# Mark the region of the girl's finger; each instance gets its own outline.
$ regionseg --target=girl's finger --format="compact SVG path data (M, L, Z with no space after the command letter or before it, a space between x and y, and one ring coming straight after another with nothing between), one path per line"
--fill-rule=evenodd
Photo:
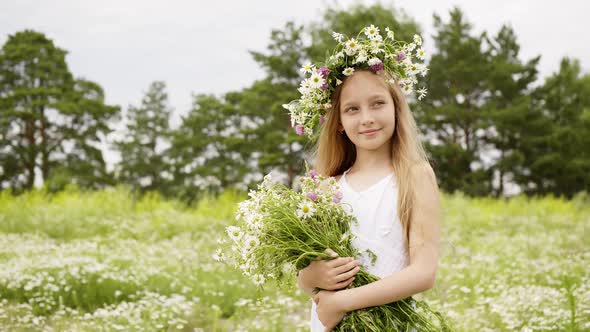
M338 254L331 249L329 248L328 248L324 251L333 257L338 257Z

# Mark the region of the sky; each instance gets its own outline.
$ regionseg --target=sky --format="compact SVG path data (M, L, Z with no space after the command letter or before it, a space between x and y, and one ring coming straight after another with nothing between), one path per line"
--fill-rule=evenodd
M231 1L176 0L164 1L140 0L104 0L100 1L62 0L45 1L39 0L0 0L0 44L4 44L10 34L26 29L33 29L44 33L58 46L69 51L66 60L73 74L99 83L105 90L107 103L120 105L125 110L129 104L138 105L149 84L156 80L163 80L167 84L171 107L175 110L174 122L189 110L193 93L210 93L220 95L226 92L241 90L266 74L252 59L247 50L265 51L272 29L281 29L288 20L303 24L320 20L323 8L336 6L345 9L356 3L372 4L378 1L328 1L308 0L286 1L267 0ZM526 60L541 54L539 69L541 78L549 75L558 69L560 59L566 55L579 59L585 72L590 72L590 41L584 33L590 30L590 20L586 17L590 9L590 1L582 0L543 1L537 0L506 0L484 1L462 0L448 1L444 0L402 1L380 1L386 5L392 4L402 9L422 27L425 51L432 51L433 14L437 13L447 21L449 10L455 6L461 7L476 34L485 31L494 35L503 24L510 24L515 31L521 46L521 59ZM106 159L113 161L112 155Z

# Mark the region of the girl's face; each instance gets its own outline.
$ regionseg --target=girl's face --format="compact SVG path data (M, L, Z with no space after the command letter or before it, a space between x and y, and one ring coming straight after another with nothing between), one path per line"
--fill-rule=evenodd
M376 150L389 141L393 134L395 126L395 108L393 99L383 78L371 72L365 71L359 71L354 73L351 77L347 78L343 85L340 97L340 116L341 122L339 129L344 130L357 149Z

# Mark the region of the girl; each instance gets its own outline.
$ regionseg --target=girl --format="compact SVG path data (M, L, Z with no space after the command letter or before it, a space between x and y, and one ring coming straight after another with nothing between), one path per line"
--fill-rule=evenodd
M441 211L437 181L420 142L414 120L400 87L385 70L356 69L335 88L331 96L331 107L325 115L315 153L315 168L321 174L336 177L343 194L342 202L350 204L359 224L351 226L355 236L354 245L361 250L369 249L378 256L373 266L368 257L339 257L328 248L334 259L313 262L298 274L298 286L313 296L311 312L311 331L330 331L341 321L347 312L397 301L433 288L438 267ZM346 288L354 279L354 275L360 270L360 266L381 279L373 283L355 288ZM313 293L313 288L323 289L318 293Z

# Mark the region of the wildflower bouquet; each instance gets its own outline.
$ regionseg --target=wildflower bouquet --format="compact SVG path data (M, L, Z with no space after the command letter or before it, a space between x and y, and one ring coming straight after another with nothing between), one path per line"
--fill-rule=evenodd
M326 178L311 170L308 175L300 179L301 192L297 192L279 183L274 183L269 175L265 176L257 191L250 191L249 199L240 203L236 217L240 225L227 227L228 237L225 241L227 248L227 258L220 248L217 257L231 263L252 279L255 284L262 285L270 280L281 281L294 276L294 272L304 268L317 258L331 259L324 249L331 248L342 257L349 256L358 257L360 253L352 244L351 224L358 221L350 212L349 205L341 203L342 193L333 177ZM334 331L405 331L415 327L422 331L451 331L440 314L434 311L424 302L410 298L380 306L363 309L348 313ZM361 269L350 287L358 287L380 279Z

